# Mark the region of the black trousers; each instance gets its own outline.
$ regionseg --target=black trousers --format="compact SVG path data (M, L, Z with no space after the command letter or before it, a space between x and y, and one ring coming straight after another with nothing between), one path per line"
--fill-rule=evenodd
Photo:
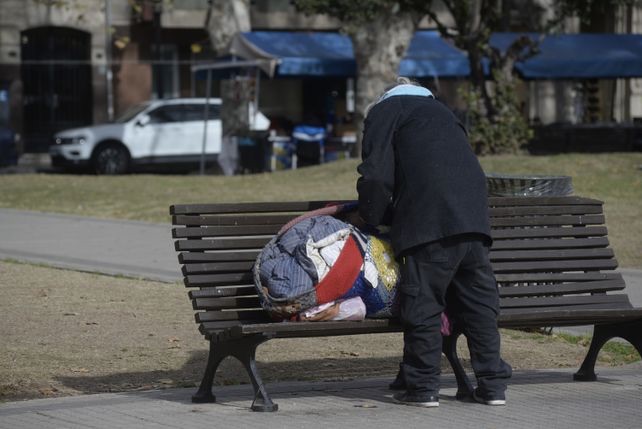
M461 325L468 344L472 366L480 389L483 394L494 395L503 394L512 372L511 367L500 358L500 338L497 325L497 317L499 313L499 301L497 285L489 260L489 249L486 236L474 234L466 234L451 237L411 248L400 255L400 319L404 326L404 351L402 370L408 391L417 394L438 394L439 388L442 337L440 331L440 315L446 309L449 317Z

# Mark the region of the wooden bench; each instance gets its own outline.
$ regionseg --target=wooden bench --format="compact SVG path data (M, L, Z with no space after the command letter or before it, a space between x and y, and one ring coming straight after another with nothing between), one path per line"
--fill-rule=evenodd
M513 328L594 325L593 339L584 362L574 376L575 380L596 380L594 368L598 352L606 341L614 337L621 337L631 342L642 354L642 308L633 308L627 295L621 292L625 285L622 276L616 272L617 262L608 241L601 201L579 197L489 197L493 243L491 259L498 283L501 299L500 327ZM172 231L179 260L200 331L211 344L206 370L198 391L192 398L193 402L216 402L211 389L216 368L224 357L234 356L244 364L254 388L255 398L251 408L256 411L275 411L278 407L269 397L256 366L255 353L257 346L271 338L314 337L402 331L396 320L368 320L357 322L272 322L260 305L254 289L252 268L257 254L276 232L289 220L304 212L325 206L327 202L284 202L280 203L199 204L177 205L169 207L174 227ZM460 397L469 394L472 387L457 356L456 343L460 333L455 322L453 335L444 338L444 351L455 372Z

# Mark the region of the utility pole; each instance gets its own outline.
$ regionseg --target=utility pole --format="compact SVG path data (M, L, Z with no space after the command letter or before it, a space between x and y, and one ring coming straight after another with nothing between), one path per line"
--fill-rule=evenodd
M162 0L154 0L153 22L154 32L155 60L155 64L153 68L155 71L154 75L156 79L156 91L158 100L164 98L163 66L162 61L161 36L161 24L162 4Z
M111 0L105 0L105 50L106 72L106 86L107 108L107 116L110 123L114 118L113 91L112 57L112 43L111 20Z

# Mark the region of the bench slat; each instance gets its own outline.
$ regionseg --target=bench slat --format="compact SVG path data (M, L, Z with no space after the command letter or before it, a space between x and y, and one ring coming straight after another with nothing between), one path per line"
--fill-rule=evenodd
M235 272L242 273L251 271L254 264L254 261L242 261L240 262L223 262L207 263L187 264L182 267L182 273L185 275L196 273L208 273L231 272Z
M513 250L507 251L490 251L490 257L491 261L508 261L531 260L549 260L572 259L583 259L610 258L614 256L613 250L609 248L599 248L597 249L581 249L559 250L533 250L517 251Z
M254 309L252 310L224 311L198 312L195 316L197 323L205 322L234 320L257 321L270 321L268 314L262 309Z
M513 240L499 240L494 242L492 248L494 250L508 250L512 249L516 250L539 249L561 249L584 248L594 248L607 247L609 243L608 239L605 237L598 237L596 238L555 239L535 239Z
M567 311L572 314L579 311L616 310L620 312L625 313L633 309L631 306L624 303L610 303L597 303L581 305L574 305L550 307L530 308L505 308L501 310L501 315L506 317L522 313L526 311L530 314L534 315L539 315L540 319L540 326L543 326L543 320L549 321L546 318L551 311ZM559 326L546 323L545 326ZM575 325L579 325L579 320L575 320ZM591 324L595 324L595 320L588 323Z
M491 230L491 235L494 240L506 239L529 238L560 237L598 237L607 235L607 228L603 226L588 226L586 227L558 227L536 228L517 228L495 229Z
M170 206L170 215L189 214L208 214L225 213L262 212L289 211L307 211L317 209L333 203L351 203L355 200L328 200L324 201L310 201L278 202L230 203L208 204L176 204ZM488 197L490 207L525 206L586 205L596 205L601 206L604 202L594 199L575 196L563 196L559 197Z
M172 219L172 225L199 226L221 226L244 225L283 225L299 214L282 215L258 215L254 216L248 215L224 216L174 216ZM490 217L491 226L497 227L506 226L514 227L519 226L556 225L581 225L604 224L604 215L588 214L586 215L532 216L512 217Z
M514 308L525 308L529 311L533 311L538 307L543 307L547 308L561 306L575 306L609 304L609 305L618 304L626 304L630 307L628 296L623 294L616 294L612 295L598 294L599 295L577 296L565 296L543 297L513 298L500 298L500 306L502 310Z
M312 201L308 202L295 201L291 202L265 202L243 203L198 204L170 205L170 214L174 215L187 214L211 214L234 213L254 213L293 211L300 212L308 211L324 207L332 202L324 201ZM336 203L349 202L345 200L337 200Z
M198 290L191 290L187 293L190 299L203 298L229 297L232 296L244 296L251 295L256 293L255 287L252 285L247 286L233 286L215 287L205 288Z
M489 208L489 217L515 216L551 215L569 215L592 214L601 214L603 211L601 205L574 205L569 206L523 206L501 207L493 207Z
M234 249L255 249L264 247L270 240L270 237L228 237L220 239L186 240L181 240L175 241L175 248L177 251L188 250L211 250Z
M559 307L553 310L530 312L520 309L502 310L498 320L500 327L542 327L545 320L546 322L545 326L569 326L590 325L602 323L608 323L638 319L642 316L642 309L620 308L607 308L612 304L606 304L607 307L588 308L584 307L580 308L576 307L569 308Z
M277 233L282 226L276 225L255 225L251 226L235 225L226 225L224 226L204 226L196 227L174 228L172 231L173 238L196 238L220 236L241 236L264 235L273 235Z
M191 263L214 262L225 261L255 261L259 253L258 248L253 250L222 250L214 252L180 252L178 257L180 263L184 264Z
M490 223L492 227L499 227L506 226L515 227L520 226L573 225L581 225L604 224L605 220L604 215L567 215L558 216L506 217L495 217L490 219Z
M622 280L622 277L620 273L612 272L608 273L596 272L591 272L587 273L530 273L508 274L496 274L496 278L499 283L542 282L581 282L588 281L611 280Z
M234 309L238 308L257 309L262 308L257 295L253 296L243 297L232 297L210 298L198 298L192 300L193 308L195 310L211 310Z
M573 283L546 285L535 285L504 287L499 288L500 297L523 297L549 295L561 295L574 294L593 293L620 290L626 288L623 279L618 280L598 281L589 282Z
M488 197L489 207L521 206L535 206L544 205L548 206L563 205L603 205L603 202L595 199L573 196L565 196L561 197Z
M219 331L219 332L228 328L239 326L245 324L260 324L265 323L265 321L255 320L242 320L244 321L236 320L221 320L223 321L204 322L200 323L206 330L210 332Z
M283 225L299 215L297 214L259 215L244 215L240 214L235 216L227 215L218 215L206 216L188 215L172 216L172 225L197 226L203 225L218 226L243 225Z
M191 275L185 276L184 281L185 286L190 287L215 286L230 285L253 284L254 280L253 276L251 272L245 272L241 273L212 274L204 275Z
M584 259L582 260L562 260L540 261L499 262L493 262L492 266L495 273L520 272L539 272L583 270L588 271L606 269L615 269L618 265L616 259Z
M324 336L347 335L375 332L394 332L399 331L401 327L397 321L393 319L367 319L362 321L341 321L311 322L285 322L253 325L253 324L244 325L237 328L239 334L268 333L273 333L280 337L297 336L303 334L303 336Z

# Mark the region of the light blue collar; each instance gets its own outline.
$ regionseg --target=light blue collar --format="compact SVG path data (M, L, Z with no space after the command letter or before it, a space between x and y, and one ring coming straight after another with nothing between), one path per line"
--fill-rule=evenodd
M378 103L392 96L409 95L419 96L434 97L431 91L424 87L411 84L402 84L396 86L383 94L377 102Z

